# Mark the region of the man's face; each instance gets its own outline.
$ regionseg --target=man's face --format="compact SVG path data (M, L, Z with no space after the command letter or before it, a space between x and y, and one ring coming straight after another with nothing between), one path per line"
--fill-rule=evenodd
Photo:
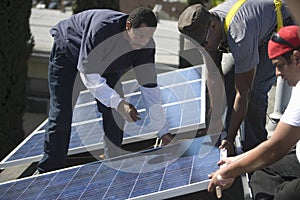
M128 40L130 44L133 49L140 49L144 47L149 41L153 36L156 29L157 28L151 27L147 27L147 25L145 24L140 24L142 25L138 28L132 28L132 27L129 21L128 23L127 21L126 28L128 36Z
M222 31L220 29L219 24L214 21L211 21L207 29L206 34L204 40L201 44L207 51L213 51L217 50L222 37Z
M291 62L287 62L287 60L283 57L280 56L272 60L272 62L276 68L276 75L277 77L280 76L285 80L287 81L288 85L293 86L295 86L298 82L300 78L300 69L298 65L298 60L291 56Z

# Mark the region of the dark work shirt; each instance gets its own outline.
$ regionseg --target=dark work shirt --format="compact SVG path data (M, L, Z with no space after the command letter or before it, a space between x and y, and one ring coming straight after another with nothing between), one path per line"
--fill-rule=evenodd
M121 12L104 9L95 9L82 12L72 16L68 19L62 21L55 25L50 31L57 42L64 46L71 62L83 73L97 73L102 74L107 73L122 72L126 71L132 67L138 66L147 63L154 63L155 46L153 38L146 47L140 50L133 50L126 39L124 38L122 33L125 29L126 22L128 15Z

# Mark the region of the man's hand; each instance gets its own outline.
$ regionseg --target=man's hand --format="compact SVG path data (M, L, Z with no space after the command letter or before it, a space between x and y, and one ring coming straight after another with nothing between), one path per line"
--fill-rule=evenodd
M219 171L217 171L213 173L208 175L209 178L211 179L209 184L208 187L208 192L212 192L215 191L216 187L219 186L221 187L221 191L222 190L229 188L233 183L235 179L235 177L225 179L221 178L223 177L221 176Z
M175 136L170 133L168 133L166 134L161 137L162 143L163 145L174 144L178 142L178 141L175 137Z
M129 122L134 122L141 119L139 115L139 114L134 106L123 100L119 103L117 110L123 118L124 119Z
M233 142L228 141L230 140L224 139L221 141L221 145L219 147L220 149L224 148L227 149L228 155L228 156L232 156L235 155L235 151L234 147Z

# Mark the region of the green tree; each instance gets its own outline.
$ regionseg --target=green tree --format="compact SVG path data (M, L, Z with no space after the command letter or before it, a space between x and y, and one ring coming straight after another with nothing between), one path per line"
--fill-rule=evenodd
M29 24L29 19L31 11L32 0L1 0L0 5L0 21L1 25L0 38L0 78L1 82L0 87L0 160L6 155L24 138L23 121L23 116L26 109L27 89L27 60L30 56L33 45L33 40L31 36Z

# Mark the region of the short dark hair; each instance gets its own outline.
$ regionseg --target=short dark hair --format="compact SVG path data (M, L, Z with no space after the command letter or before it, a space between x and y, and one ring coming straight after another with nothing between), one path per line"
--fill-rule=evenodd
M294 50L300 51L300 47L296 48L282 55L281 55L287 62L288 63L290 64L292 60L291 59L292 53L293 55Z
M133 28L138 28L140 27L142 23L144 23L149 27L157 27L157 19L155 15L152 10L146 7L141 7L134 9L129 15L127 19L131 24Z

